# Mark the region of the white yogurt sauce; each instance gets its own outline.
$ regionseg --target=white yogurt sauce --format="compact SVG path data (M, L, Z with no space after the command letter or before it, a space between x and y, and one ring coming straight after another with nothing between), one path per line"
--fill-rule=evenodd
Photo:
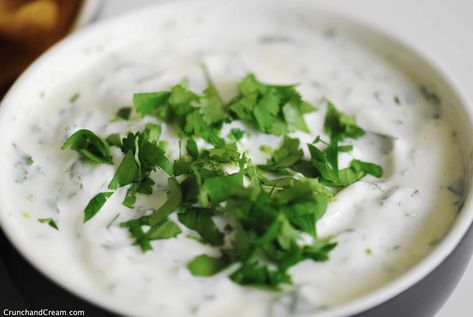
M246 18L247 25L228 30L228 36L215 39L199 35L199 28L211 28L222 23L214 16L205 21L197 16L191 19L163 21L161 29L149 31L149 42L138 42L115 51L55 90L42 92L38 104L21 114L9 128L10 144L5 151L10 163L10 173L3 176L2 184L8 198L4 212L22 222L24 238L29 239L34 252L74 288L87 293L127 314L145 316L256 316L282 316L315 312L348 302L384 285L404 273L428 254L449 230L457 215L463 192L462 157L455 131L436 103L422 94L422 86L381 54L374 52L334 29L315 30L302 21L281 23L256 15ZM182 226L183 234L173 239L152 242L153 250L144 254L132 244L126 230L118 227L119 223L158 207L166 200L166 175L162 172L156 173L157 187L153 196L139 196L133 211L121 205L126 188L118 190L95 217L86 224L82 223L84 206L95 194L105 190L121 158L119 151L114 149L114 166L88 164L77 160L76 152L59 150L65 139L79 128L87 128L103 136L140 129L147 120L111 121L118 108L131 105L132 92L165 90L184 78L188 78L191 88L199 91L206 86L200 67L202 63L206 64L221 94L227 99L234 94L237 82L251 70L263 81L275 83L300 83L299 88L305 99L319 106L319 110L306 116L312 134L293 133L305 143L321 133L325 109L323 98L329 98L343 111L356 115L359 124L370 133L358 140L346 142L354 145L354 151L340 159L344 165L353 157L383 165L383 179L367 178L341 191L317 227L322 237L333 235L338 244L327 263L305 261L290 269L294 283L279 293L234 284L227 276L232 267L213 277L201 278L192 276L185 265L194 257L201 254L216 254L216 250L186 237L189 230ZM248 149L254 161L263 163L267 157L258 150L261 144L277 146L280 138L255 133L242 141L241 148ZM176 132L165 128L162 139L168 141L169 156L176 158L178 153ZM59 232L36 220L52 217L60 227ZM73 104L68 100L75 92L81 95ZM239 123L224 127L223 135ZM34 162L27 165L29 155Z

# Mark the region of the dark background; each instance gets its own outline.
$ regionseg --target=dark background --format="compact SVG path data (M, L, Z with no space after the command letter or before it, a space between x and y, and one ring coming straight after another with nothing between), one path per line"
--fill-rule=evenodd
M96 316L111 317L116 316L84 301L74 296L65 290L55 284L45 277L29 264L14 248L7 239L0 229L0 315L2 315L4 309L33 309L66 310L81 310L85 311L85 316Z

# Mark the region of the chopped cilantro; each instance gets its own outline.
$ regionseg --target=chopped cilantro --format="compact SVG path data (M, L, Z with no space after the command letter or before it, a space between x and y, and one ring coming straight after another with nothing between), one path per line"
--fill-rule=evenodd
M38 222L47 224L51 227L57 230L59 230L59 228L56 223L52 218L40 218L39 217Z
M201 188L201 192L205 193L208 197L211 203L214 204L222 202L227 200L231 197L235 190L243 187L243 173L236 173L231 175L225 176L220 176L210 177L206 179L203 183Z
M181 234L183 226L192 231L188 237L214 248L219 256L197 255L186 265L193 276L211 276L229 267L229 279L241 285L261 287L266 289L279 290L283 284L291 284L290 268L303 260L326 261L337 244L331 238L322 239L317 235L316 225L339 190L369 175L381 178L382 168L376 164L353 159L348 167L340 169L338 163L339 153L352 151L354 146L338 144L347 138L357 139L366 132L356 124L355 118L339 111L329 102L323 130L330 138L330 142L325 142L319 137L307 145L310 157L306 157L300 140L286 135L293 131L311 132L304 119L305 114L314 110L313 106L304 101L294 85L273 85L260 82L251 73L238 83L238 93L228 104L222 100L206 69L204 71L208 86L201 94L190 91L184 81L165 91L133 94L133 102L137 113L142 116L154 116L155 123L148 123L138 132L129 132L122 140L119 134L112 134L104 140L87 130L79 130L67 140L63 148L69 147L93 162L112 163L109 146L119 147L123 156L108 187L112 190L128 186L122 205L134 209L138 195L151 195L155 186L153 172L167 173L168 187L167 200L157 209L121 223L120 227L127 229L134 243L145 253L153 249L153 241L173 238ZM260 150L269 156L265 164L254 165L248 154L239 150L238 146L247 131L233 127L225 140L220 135L223 125L234 120L239 120L259 131L283 137L279 146L274 149L268 145L261 145ZM175 128L179 137L179 158L173 161L168 159L161 137L162 123ZM84 211L84 222L90 220L103 206L113 192L101 192L91 199ZM131 108L121 108L116 116L128 120ZM200 147L199 138L206 141L206 146Z
M188 264L188 268L192 275L197 276L211 276L217 273L226 267L227 263L223 259L209 256L205 255L201 255L196 257Z
M116 117L124 120L129 120L131 114L131 110L133 110L129 107L123 107L118 110L116 114Z
M100 193L99 193L90 200L84 211L84 218L83 222L85 223L86 222L96 215L100 210L108 199L113 193L114 192L102 192Z
M267 165L272 169L270 170L275 170L292 166L298 162L302 158L304 154L302 149L300 149L300 140L291 138L285 135L283 141L278 149L273 152L272 157L268 160Z
M120 135L117 133L115 133L110 135L105 139L107 143L111 146L121 147L122 145L122 141Z
M169 220L164 221L164 222L157 226L152 227L147 233L146 235L150 240L154 240L167 239L175 237L181 233L182 232L178 226L173 222Z
M64 149L69 148L78 152L85 158L93 162L98 163L103 163L112 164L112 157L110 153L109 144L104 140L91 131L85 129L81 129L76 132L67 139L61 148Z
M157 130L157 126L146 126L148 133L129 133L127 137L123 139L121 148L125 156L117 169L109 185L109 189L116 189L131 184L128 190L123 204L129 208L133 208L136 198L136 193L147 194L151 194L154 181L148 176L159 167L169 175L173 175L173 168L172 164L167 158L164 151L155 143L149 141L152 135L150 131ZM154 140L159 132L154 132Z
M333 103L328 100L327 107L327 111L324 124L324 132L330 136L331 140L337 141L341 141L347 138L357 139L365 134L364 130L357 125L354 117L338 111Z
M150 114L157 109L162 105L166 104L166 102L170 95L170 92L155 92L151 93L135 93L133 96L133 102L135 106L136 111L143 116ZM165 117L167 114L161 114Z
M127 185L135 181L139 181L140 172L139 170L139 166L132 151L128 151L119 166L109 185L109 189L116 189L123 186Z
M151 250L152 248L149 240L164 239L177 236L181 231L175 224L167 219L167 218L180 204L182 200L182 194L180 186L176 179L172 177L168 179L169 192L167 201L158 209L149 215L134 219L128 221L120 224L121 227L128 228L131 236L135 239L134 244L139 245L143 252ZM146 226L150 227L146 233L142 226Z
M78 92L74 94L69 98L69 102L71 103L74 103L79 99L80 95Z
M186 148L186 149L188 153L192 158L197 159L199 156L199 151L196 142L191 138L187 141Z
M159 141L161 134L161 126L157 124L151 123L147 123L145 127L144 133L146 136L147 140L153 143L157 143Z
M273 150L270 146L266 145L261 145L260 148L259 148L261 152L268 154L272 154Z
M218 136L218 129L209 126L204 117L199 110L195 109L187 115L185 119L186 123L184 127L184 131L191 136L196 136L201 138L212 144L216 145L221 146L225 144L224 140Z
M402 104L401 103L399 96L395 95L397 96L394 96L394 102L398 105Z
M205 65L203 65L202 68L208 87L204 90L203 95L199 97L199 101L197 106L201 108L205 120L207 124L211 125L220 124L228 120L228 115L225 108L226 106L213 82L211 78Z
M366 175L371 175L378 178L382 176L382 169L380 166L373 163L365 162L358 160L352 160L349 167L339 170L338 165L338 150L339 148L336 142L332 142L325 150L321 150L317 147L316 142L312 144L308 144L309 149L312 159L312 163L320 174L322 183L328 186L339 187L345 187L358 181Z
M24 157L25 162L28 166L32 166L34 162L31 155L27 155L25 156Z
M229 137L235 141L239 141L244 137L245 133L243 130L237 128L233 128L230 130Z
M218 246L223 244L223 240L224 236L217 228L212 218L215 214L215 211L204 208L199 208L189 208L183 212L179 213L178 216L179 221L188 228L195 231L200 234L204 241L205 241L212 245Z
M309 132L308 128L303 117L305 113L313 111L314 107L301 98L294 85L283 86L275 85L270 85L259 82L253 74L248 74L239 84L239 94L230 102L229 109L239 119L250 124L262 132L276 135L280 135L297 130Z
M199 100L198 106L202 109L203 117L206 123L210 125L217 123L220 123L227 119L227 114L225 111L225 106L223 101L219 95L215 87L210 85L204 92L203 96Z

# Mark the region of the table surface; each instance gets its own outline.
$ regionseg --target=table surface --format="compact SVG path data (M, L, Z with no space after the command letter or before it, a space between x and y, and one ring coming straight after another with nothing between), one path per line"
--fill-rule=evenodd
M352 14L388 30L392 30L423 47L453 75L470 97L473 97L473 61L473 38L470 33L473 28L473 20L471 16L473 12L473 0L418 0L414 1L410 0L383 1L375 0L310 0L319 2L325 5L348 11ZM473 291L473 260L467 270L455 291L436 317L467 317L472 316L472 309L470 304ZM161 2L170 2L174 0L106 0L99 16L99 20L107 19L136 9Z

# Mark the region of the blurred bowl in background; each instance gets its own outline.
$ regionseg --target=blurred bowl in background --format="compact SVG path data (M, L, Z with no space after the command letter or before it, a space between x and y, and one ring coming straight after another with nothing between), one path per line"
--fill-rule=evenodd
M66 1L58 0L0 0L0 58L2 62L0 66L0 99L4 95L11 85L27 66L33 62L41 53L68 34L89 23L95 19L101 8L104 0L70 0Z

